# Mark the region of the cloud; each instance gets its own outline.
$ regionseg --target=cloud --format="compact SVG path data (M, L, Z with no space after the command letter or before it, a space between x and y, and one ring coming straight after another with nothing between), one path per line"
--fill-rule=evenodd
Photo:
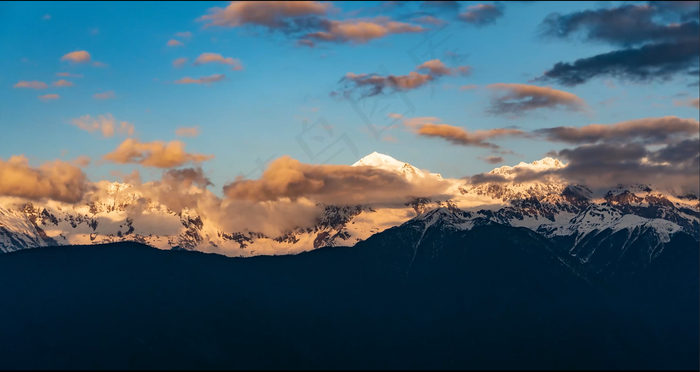
M177 37L188 39L192 37L192 33L188 31L186 32L178 32L174 34Z
M395 75L382 76L374 74L361 74L347 73L342 80L347 83L351 83L350 89L366 89L362 96L372 96L384 93L386 89L393 91L406 91L418 88L426 84L434 79L433 75L425 74L421 74L413 71L406 75L395 76Z
M182 57L181 58L177 58L177 59L172 62L174 63L172 63L175 68L179 68L183 66L187 63L188 59L189 58Z
M186 137L195 137L199 135L200 133L199 127L180 127L182 128L178 128L175 132L177 136Z
M478 157L478 159L482 160L489 164L497 164L504 163L505 161L505 159L503 157L499 156L488 156L486 157Z
M207 155L187 153L184 149L185 144L179 141L173 141L166 143L160 141L156 141L143 143L130 137L123 142L112 152L104 156L103 159L120 164L125 164L129 163L138 164L149 167L166 168L171 168L181 166L190 163L199 163L210 160L215 157L212 155Z
M92 63L93 66L96 67L104 68L109 67L109 65L105 63L97 61Z
M91 55L86 51L76 51L68 53L61 58L61 61L69 61L75 63L86 63L91 61Z
M206 77L201 77L198 79L193 79L189 77L183 77L182 79L175 81L175 84L209 84L219 82L225 80L226 76L223 74L217 74Z
M53 86L62 87L69 87L74 85L72 82L61 79L62 80L57 81L52 84Z
M404 204L408 198L431 196L444 192L448 184L442 180L428 178L410 182L398 174L369 166L356 167L344 165L320 165L304 164L285 155L273 161L258 180L239 179L224 186L224 193L228 199L258 202L275 201L288 198L293 201L303 198L310 199L316 202L339 205L372 204Z
M104 115L99 115L95 118L93 118L89 115L87 115L71 120L71 123L81 129L91 133L98 131L100 132L104 138L113 137L116 133L131 136L134 134L134 125L125 121L118 122L113 115L108 113Z
M596 77L612 77L624 80L645 82L657 80L665 81L680 73L687 73L689 69L696 67L700 51L699 40L681 42L650 44L645 45L639 48L631 48L614 51L587 58L579 59L572 63L558 62L549 70L535 80L542 81L553 81L566 86L573 86L582 84Z
M58 76L67 77L72 77L81 78L84 76L81 74L73 74L65 72L60 72L55 74Z
M79 168L69 163L58 160L45 163L39 167L31 167L28 163L28 159L22 155L18 156L13 156L7 161L0 159L0 195L25 198L34 200L45 199L50 199L70 203L79 202L89 188L87 177Z
M658 7L646 5L628 5L618 7L593 10L587 10L564 15L557 13L550 14L540 25L542 35L554 38L568 38L574 35L580 35L587 41L601 41L622 46L628 46L651 42L664 42L675 41L689 38L696 39L700 29L697 22L659 24L655 22L656 17L661 13Z
M674 101L674 106L684 106L693 107L697 109L700 109L700 105L699 98L691 99L693 98L685 100L679 101Z
M470 90L478 89L478 85L470 84L472 85L466 85L460 86L459 90L461 91Z
M456 12L460 9L460 3L457 1L424 1L420 4L420 8L424 9L433 10L442 10Z
M303 39L310 39L333 42L344 42L365 43L373 39L380 38L390 34L413 33L426 31L423 27L395 21L393 21L386 17L375 17L377 18L366 20L359 19L355 20L345 20L341 21L331 20L323 22L324 29L304 35Z
M543 81L552 80L564 85L571 86L584 83L596 77L648 82L656 80L667 80L677 75L683 75L696 68L700 54L700 26L697 21L698 15L698 1L693 2L674 2L673 6L660 2L650 2L644 5L633 5L627 4L611 8L576 12L566 15L555 13L549 15L540 26L541 34L547 37L568 39L574 36L580 36L584 41L602 42L625 48L591 57L579 59L572 63L558 62L542 76L537 79Z
M383 137L382 136L382 141L395 143L398 142L398 139L391 135L387 135Z
M179 184L189 188L193 184L202 188L205 188L213 185L209 179L205 176L201 167L195 167L197 168L173 169L164 172L162 179L166 182Z
M574 94L546 87L542 87L522 84L509 84L500 83L488 85L487 88L500 93L492 99L491 106L487 111L494 114L504 114L508 113L517 114L521 114L531 110L543 108L564 108L571 111L584 111L586 107L585 101Z
M700 123L694 119L683 119L673 116L655 118L648 118L625 121L609 125L593 124L581 127L568 127L562 126L535 130L534 134L540 136L549 141L576 144L607 142L625 143L635 141L640 141L645 144L659 144L668 143L680 139L698 135L700 131Z
M42 18L42 20L49 20L51 19L51 15L47 14L45 14Z
M115 98L115 96L114 91L107 91L103 93L98 93L93 95L93 98L100 100L110 99Z
M168 41L166 45L172 47L181 46L185 45L183 43L175 39L172 39Z
M14 88L21 88L40 89L45 89L48 87L46 83L38 81L20 81L14 85Z
M242 70L243 68L240 60L229 57L225 59L222 55L215 53L202 53L194 62L194 66L210 63L219 63L233 66L232 69L235 70Z
M316 44L314 41L306 39L301 39L296 41L298 46L303 46L311 48L313 48L317 45Z
M72 164L79 167L87 167L91 162L91 158L87 156L83 155L80 156L72 160Z
M437 76L452 75L450 76L459 75L463 75L461 76L469 75L471 71L471 66L462 66L455 68L449 68L442 62L438 59L434 59L417 66L416 70L428 70L431 75Z
M415 18L414 17L411 21L415 23L422 24L439 26L449 23L446 21L429 15L425 15Z
M224 27L240 27L246 25L253 25L264 26L271 29L290 29L295 27L295 23L299 23L309 16L316 16L325 15L333 6L329 3L325 3L314 1L294 1L290 2L280 1L271 1L267 2L259 1L233 1L227 7L223 9L216 7L209 10L209 15L202 16L198 20L207 22L206 27L211 27L215 26Z
M417 66L415 70L427 70L428 73L424 74L413 71L406 75L393 75L383 76L376 74L355 74L351 72L346 74L340 81L344 86L345 94L349 94L353 90L362 90L362 97L369 97L388 92L405 91L416 89L445 75L467 75L470 71L470 66L462 66L455 68L448 68L439 59L434 59Z
M483 26L495 23L497 19L503 17L503 6L499 3L492 4L479 4L468 6L465 12L459 14L459 19L467 23L477 26Z
M44 101L55 100L59 98L60 96L57 94L45 94L47 95L38 96L38 98Z
M466 146L472 146L496 149L501 147L492 143L486 142L488 139L508 136L515 137L526 137L527 133L517 129L510 129L502 128L487 130L478 130L471 133L462 128L445 124L437 124L428 123L419 125L415 132L420 136L426 137L441 138L455 145Z
M565 167L540 171L515 168L509 177L491 173L478 174L467 178L472 184L489 183L517 183L544 180L554 177L570 183L585 185L593 189L608 190L619 185L650 184L654 187L672 190L679 192L692 192L697 193L700 183L700 141L696 138L668 145L656 151L650 151L641 143L607 143L589 144L559 151L558 156L569 160Z

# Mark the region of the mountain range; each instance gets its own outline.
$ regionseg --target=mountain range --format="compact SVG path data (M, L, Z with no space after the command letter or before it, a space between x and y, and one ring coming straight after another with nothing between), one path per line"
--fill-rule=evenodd
M401 206L317 205L321 212L314 226L301 226L273 237L254 231L225 231L194 209L174 211L154 201L144 201L131 184L107 184L104 197L81 205L4 200L0 207L0 250L10 253L0 255L0 330L1 368L265 368L308 369L342 368L431 369L698 369L700 295L699 202L695 195L653 189L653 185L623 185L611 190L596 190L551 179L541 182L474 185L426 171L375 152L354 164L389 170L414 183L430 178L450 183L443 195L408 199ZM548 158L491 171L507 178L521 167L536 171L567 166L557 159Z

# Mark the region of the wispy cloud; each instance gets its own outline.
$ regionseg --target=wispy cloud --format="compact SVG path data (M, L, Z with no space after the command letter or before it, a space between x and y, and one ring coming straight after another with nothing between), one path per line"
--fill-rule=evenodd
M46 83L38 81L20 81L13 86L15 88L20 88L39 89L45 89L49 86Z
M205 77L201 77L197 79L195 79L188 77L184 77L174 82L176 84L210 84L223 81L227 77L223 74L217 74Z
M195 137L199 135L200 133L199 127L180 127L182 128L178 128L175 132L176 135L182 137Z
M81 129L90 133L96 132L100 132L104 138L112 137L117 134L132 136L134 133L134 125L125 121L118 122L113 115L108 113L104 115L98 115L95 119L89 115L86 115L79 118L72 119L70 123Z
M48 94L40 96L37 97L43 101L47 101L59 99L61 97L57 94Z
M207 155L188 153L184 150L185 144L179 141L173 141L166 143L161 141L145 142L141 142L130 137L123 142L112 152L102 157L106 160L120 164L138 164L149 167L164 168L171 168L180 166L190 163L199 163L213 159L214 155Z
M185 45L181 42L175 39L172 39L168 41L166 45L172 47L178 46L182 46Z
M202 53L193 63L194 66L198 66L203 64L214 63L220 63L222 64L231 65L233 70L242 70L243 68L240 59L235 59L231 57L225 58L220 54L214 53Z
M115 94L114 91L106 91L106 92L94 94L93 97L94 98L99 100L103 100L115 98Z

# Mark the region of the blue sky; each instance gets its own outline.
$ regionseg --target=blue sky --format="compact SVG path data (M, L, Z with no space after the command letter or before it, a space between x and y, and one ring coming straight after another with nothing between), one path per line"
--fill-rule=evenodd
M207 28L197 19L213 7L226 7L228 2L119 3L87 2L1 2L0 9L0 126L3 139L0 149L0 160L23 153L34 166L50 160L88 156L94 161L84 170L92 181L119 179L111 171L128 173L137 168L145 179L158 179L163 169L131 164L114 164L98 161L126 138L118 136L107 138L80 129L70 122L82 116L110 115L134 125L134 137L143 142L182 140L188 152L216 155L212 160L201 163L217 189L242 173L257 179L256 161L287 155L306 163L319 163L339 151L328 163L351 164L374 150L454 179L494 168L476 157L490 155L487 149L452 145L438 139L419 137L403 126L382 132L382 138L390 134L392 142L373 137L361 117L365 114L376 126L390 123L385 115L391 112L406 113L406 117L437 117L443 123L473 131L514 126L524 129L614 123L627 120L674 115L683 118L698 118L697 108L673 105L675 100L697 97L697 87L688 87L688 81L676 78L666 82L636 83L600 78L571 88L552 83L542 84L571 93L586 101L589 111L573 112L560 109L538 109L516 118L485 113L491 94L483 86L498 83L534 84L530 81L560 61L572 61L617 49L606 44L538 38L538 26L553 11L564 14L592 8L613 7L619 3L534 2L505 4L504 15L493 24L479 27L453 20L438 31L389 35L363 43L320 43L314 48L299 46L288 36L256 26ZM445 76L432 84L397 95L368 97L359 102L360 115L348 100L329 97L345 74L381 72L405 76L423 62L438 58L448 65L454 62L444 52L466 56L459 64L472 66L470 76ZM562 149L565 145L541 141L513 139L494 141L519 155L505 155L506 165L541 159L547 151ZM333 2L336 11L328 17L339 20L355 17L352 12L379 6L381 2ZM201 53L215 53L240 60L245 68L236 71L223 64L191 65ZM93 61L107 64L103 67L61 61L62 56L74 51L88 51ZM208 85L172 83L184 77L195 78L225 73L227 80ZM407 22L400 17L419 8L417 3L382 11L380 15ZM302 134L302 121L306 119L311 126L323 119L332 127L332 134L316 126L317 133ZM44 90L13 88L20 81L42 81L50 86ZM197 126L201 133L193 138L175 136L177 128ZM50 84L61 79L72 81L72 87L54 87ZM172 61L185 56L190 62L181 68L175 68ZM98 101L93 95L112 91L115 97ZM61 98L46 101L37 96L57 93ZM165 45L174 38L185 45L172 47ZM458 86L477 85L478 89L459 91ZM329 150L318 156L315 152L336 141ZM58 77L57 73L79 74L83 77ZM175 37L178 32L191 32L191 37ZM462 9L479 3L462 1ZM375 104L384 111L371 113ZM310 145L311 153L297 140ZM430 50L429 44L443 43ZM312 136L326 137L322 142Z

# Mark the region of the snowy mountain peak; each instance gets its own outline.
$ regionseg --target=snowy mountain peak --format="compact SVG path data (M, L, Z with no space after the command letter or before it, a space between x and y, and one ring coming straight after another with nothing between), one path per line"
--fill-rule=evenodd
M548 157L544 158L530 163L521 162L514 166L503 166L492 170L488 173L494 174L498 174L506 177L511 176L518 170L525 170L525 169L534 171L539 172L551 169L559 169L567 166L559 160L554 158Z
M397 173L405 177L410 180L414 177L424 178L427 175L438 178L442 178L440 174L424 172L417 168L407 163L398 160L390 156L376 152L373 152L356 162L351 166L369 166Z

